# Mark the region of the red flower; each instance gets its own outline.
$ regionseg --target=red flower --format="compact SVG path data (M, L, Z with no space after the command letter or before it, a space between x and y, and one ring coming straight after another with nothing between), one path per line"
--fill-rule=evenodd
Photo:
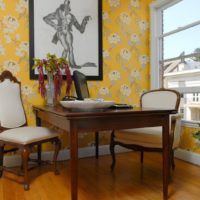
M44 71L45 69L46 73L52 75L54 82L54 90L55 98L56 98L61 94L62 80L62 73L61 69L64 69L65 71L66 79L67 83L66 90L66 95L69 95L70 93L72 81L71 73L67 61L63 58L57 58L56 55L47 54L47 58L45 59L34 59L35 65L34 63L33 69L37 68L39 73L38 79L39 83L39 91L42 97L45 97L46 95L46 91L44 79Z
M39 77L38 75L39 87L39 91L42 97L45 97L46 95L46 90L44 80L44 76L43 69L42 65L39 65L38 67Z

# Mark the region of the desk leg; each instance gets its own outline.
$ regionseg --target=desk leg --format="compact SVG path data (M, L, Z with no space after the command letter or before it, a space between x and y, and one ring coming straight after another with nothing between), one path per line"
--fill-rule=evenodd
M70 131L70 169L71 189L71 200L77 200L78 198L78 193L77 195L78 187L78 134L77 130L74 130Z
M163 141L163 199L166 200L168 199L168 192L169 176L169 163L170 151L169 146L170 148L169 131L169 116L166 117L165 125L163 127L163 133L162 137Z
M98 159L99 155L99 132L95 132L95 148L96 152L95 150L96 154L96 159Z

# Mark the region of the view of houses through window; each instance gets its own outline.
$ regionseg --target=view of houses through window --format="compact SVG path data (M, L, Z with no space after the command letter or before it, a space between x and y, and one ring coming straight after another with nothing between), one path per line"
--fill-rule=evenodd
M174 0L175 3L167 7L163 8L162 12L162 33L159 37L160 46L162 51L160 55L160 75L161 80L160 82L164 87L171 88L178 90L182 95L180 110L183 114L183 119L187 121L200 122L200 14L199 10L200 6L200 0L184 0L180 1Z

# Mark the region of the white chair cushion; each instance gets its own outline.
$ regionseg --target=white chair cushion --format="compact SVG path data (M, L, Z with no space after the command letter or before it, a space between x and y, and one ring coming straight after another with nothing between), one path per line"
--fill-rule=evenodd
M121 142L125 144L132 144L139 145L144 147L157 148L162 148L162 127L147 127L145 128L126 129L123 130L115 131L115 136L114 140L117 142ZM174 140L173 148L177 147L179 143L179 142Z
M25 124L26 120L24 112L20 95L20 88L19 84L12 82L8 79L5 79L4 81L0 83L0 124L2 127L9 128L14 128L19 127Z
M43 127L21 127L19 128L11 129L4 131L1 133L0 134L0 141L4 141L17 143L25 145L25 144L29 144L34 142L41 141L47 139L53 138L58 136L58 134L54 133L53 130Z
M162 108L175 109L177 99L177 95L174 92L168 91L159 90L157 91L147 93L142 96L142 107L158 108Z
M134 144L147 147L157 147L161 148L162 146L162 127L149 127L147 128L143 128L127 129L116 131L115 132L115 136L114 140L120 142L127 144Z

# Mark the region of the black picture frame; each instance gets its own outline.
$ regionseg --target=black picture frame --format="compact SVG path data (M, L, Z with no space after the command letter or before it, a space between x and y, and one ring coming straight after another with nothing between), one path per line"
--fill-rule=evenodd
M98 7L96 12L97 14L97 18L95 22L97 22L96 26L97 30L96 29L97 37L97 42L95 39L94 41L97 45L97 49L93 49L96 51L97 55L95 54L97 56L96 61L95 63L96 67L83 67L79 69L76 68L72 69L72 74L74 70L77 70L85 74L87 78L87 80L101 80L103 79L102 58L102 0L93 0L91 1L96 1L97 7ZM42 4L40 3L46 0L29 0L29 52L30 74L30 79L33 80L38 79L38 75L36 71L32 68L34 64L33 58L43 58L45 56L39 57L37 56L37 52L36 47L37 46L41 44L41 41L40 43L36 45L36 43L40 41L36 39L36 32L38 29L38 27L36 27L36 16L35 18L36 9L35 4ZM48 0L48 4L45 8L51 5L51 1L53 3L57 2L60 6L67 0ZM52 32L47 32L47 35L51 34L52 38L56 31L51 26ZM82 52L85 53L88 51L86 49L88 45L87 45L82 48ZM50 13L54 11L59 7L55 8L54 6L54 10L49 10L49 13ZM83 4L87 1L83 1L77 0L80 4L81 1ZM91 74L92 69L96 73L92 74ZM73 12L73 8L71 4L71 12ZM63 55L57 55L57 53L54 53L58 56L56 57L60 57ZM43 19L43 18L39 18L39 20L45 21ZM51 27L47 24L45 24L46 27ZM48 13L44 13L43 17L44 15L45 17ZM77 20L81 25L81 21L77 19ZM49 53L49 47L46 52L47 53ZM52 47L50 53L52 53L53 49ZM86 62L90 63L90 61L88 60L84 62ZM73 2L74 4L74 0L70 0L72 1L69 3ZM85 30L87 31L87 24ZM88 21L88 25L90 22L91 21ZM88 2L92 0L87 0ZM92 45L92 41L91 40L89 43L91 42ZM38 19L38 15L37 16L37 21ZM42 26L41 30L44 27ZM95 9L93 8L91 7L91 9ZM45 35L46 37L46 33L45 31ZM90 13L87 14L90 15ZM92 16L91 19L92 21ZM92 51L94 50L89 50Z

